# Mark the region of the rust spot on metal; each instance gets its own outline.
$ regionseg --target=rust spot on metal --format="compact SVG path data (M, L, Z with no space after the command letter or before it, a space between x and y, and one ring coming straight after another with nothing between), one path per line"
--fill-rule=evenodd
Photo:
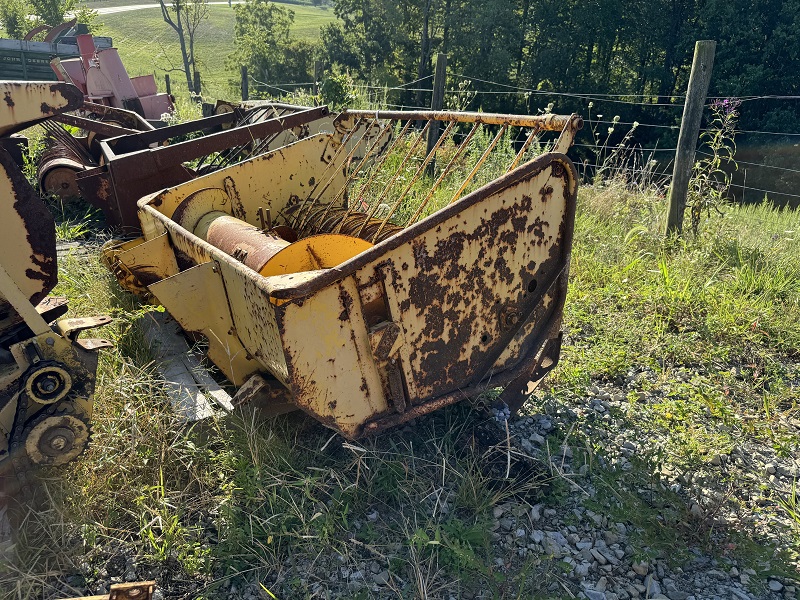
M4 96L4 100L8 107L12 108L16 105L15 104L12 97L10 92L5 92Z
M345 321L349 320L351 312L353 305L353 299L351 295L345 290L341 288L339 295L342 310L339 316L339 321Z
M30 295L30 301L37 305L57 283L56 248L55 223L51 213L33 190L7 152L0 152L0 163L11 183L14 194L13 208L24 223L25 238L30 252L26 258L29 265L24 272L29 280L41 282Z

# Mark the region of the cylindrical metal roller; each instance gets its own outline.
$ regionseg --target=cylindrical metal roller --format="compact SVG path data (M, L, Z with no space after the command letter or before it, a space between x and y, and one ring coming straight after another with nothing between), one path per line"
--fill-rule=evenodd
M194 234L228 254L264 276L280 275L335 267L370 248L372 244L362 239L346 235L330 234L313 236L294 242L290 242L269 231L264 231L223 211L214 210L202 215L193 227Z
M77 184L76 177L77 173L84 170L83 165L67 158L55 158L41 162L38 168L38 177L41 190L47 195L53 195L65 199L79 197L81 194Z
M309 209L307 220L303 223L301 235L326 233L332 231L337 231L345 235L354 236L377 243L385 240L402 230L402 227L378 218L371 217L363 212L352 212L342 207L331 208L326 205L319 205Z
M212 211L200 218L194 230L194 234L235 258L254 270L259 272L270 259L291 243L249 224L222 211Z

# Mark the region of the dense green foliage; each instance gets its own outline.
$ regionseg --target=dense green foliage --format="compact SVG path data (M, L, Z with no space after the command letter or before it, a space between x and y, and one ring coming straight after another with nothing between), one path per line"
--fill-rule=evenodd
M89 7L81 0L0 0L0 25L2 25L2 37L13 39L21 39L31 30L35 27L42 24L51 27L61 25L66 19L67 12L71 14L78 22L86 25L89 33L94 33L100 26L97 12ZM41 33L33 39L41 39L45 34Z
M30 4L33 11L43 23L52 27L57 26L63 23L66 13L73 10L77 4L76 0L30 0Z
M313 61L318 45L313 41L290 38L290 28L294 21L295 12L268 0L246 0L245 4L235 6L235 23L234 32L236 49L230 60L232 66L247 65L249 75L255 80L268 83L287 82L307 82L313 77Z
M712 96L784 95L797 94L800 87L800 0L725 0L656 0L649 2L625 0L596 0L587 4L568 0L516 0L512 2L465 0L415 0L399 3L394 0L335 0L335 12L340 20L322 30L326 57L366 77L388 82L406 82L432 74L432 60L437 52L447 52L450 72L539 91L646 95L645 102L668 103L685 91L695 40L712 39L719 42L710 92ZM785 131L796 122L794 110L766 100L743 106L743 117L749 126L768 125ZM484 109L512 111L529 108L526 96L497 94L479 97ZM558 112L585 107L585 100L560 98ZM635 119L642 114L642 108L628 107L622 118ZM660 120L673 120L680 115L666 108ZM476 83L476 90L499 88ZM646 109L651 123L655 110Z
M27 32L30 27L27 19L28 7L25 0L3 0L0 3L0 24L2 24L4 35L12 39L21 39Z

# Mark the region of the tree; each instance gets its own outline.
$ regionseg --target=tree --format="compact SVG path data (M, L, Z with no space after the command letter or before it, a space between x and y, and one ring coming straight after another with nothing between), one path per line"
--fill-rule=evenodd
M314 60L319 50L318 46L309 42L290 39L289 30L294 20L294 12L267 0L246 0L246 3L235 6L235 21L234 32L236 49L228 61L234 66L246 66L251 77L266 83L288 83L308 81L312 77Z
M77 23L85 25L88 31L88 33L93 34L100 30L103 24L99 20L99 13L95 10L89 8L85 2L79 1L74 13Z
M64 22L65 14L74 10L77 4L76 0L30 0L31 7L35 15L41 20L43 24L53 27L60 25Z
M27 17L29 8L25 0L2 0L0 3L0 21L8 37L14 39L21 39L27 32L30 27Z
M183 66L181 70L185 73L188 89L200 95L201 89L195 89L192 79L196 66L195 52L194 48L197 31L203 22L207 20L209 12L208 0L172 0L168 7L163 0L159 0L163 19L178 35Z

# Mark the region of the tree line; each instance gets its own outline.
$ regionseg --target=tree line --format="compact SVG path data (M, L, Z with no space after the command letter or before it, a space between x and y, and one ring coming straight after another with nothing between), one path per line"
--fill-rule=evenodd
M474 77L470 85L479 94L472 108L505 112L531 112L553 101L557 112L587 112L587 100L519 94L480 95L481 91L502 90L495 83L543 92L569 92L587 94L631 94L630 98L645 104L681 104L690 69L694 42L699 39L717 40L717 53L709 95L731 97L798 94L800 90L800 0L522 0L332 0L336 21L323 28L319 47L304 46L301 53L292 46L284 20L293 18L290 10L274 5L266 21L279 35L271 36L268 27L258 41L265 51L249 52L250 41L241 44L238 59L244 62L256 57L250 66L267 77L272 71L284 81L310 81L314 59L321 59L334 69L345 70L358 80L391 86L431 76L436 52L448 54L448 72ZM797 131L798 104L763 99L742 105L742 118L750 128L765 128L777 131ZM680 111L656 107L615 105L607 108L625 119L669 123L680 119ZM237 14L237 45L261 26L244 7ZM394 92L397 103L416 104L427 101L422 92ZM247 0L254 6L269 5L268 0Z

